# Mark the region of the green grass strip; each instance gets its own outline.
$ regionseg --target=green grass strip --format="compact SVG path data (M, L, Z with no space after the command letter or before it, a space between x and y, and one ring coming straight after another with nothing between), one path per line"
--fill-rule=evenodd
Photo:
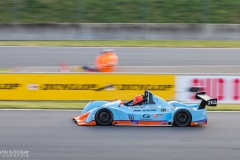
M0 101L0 109L72 109L83 109L87 102L68 102L50 101L15 101Z
M31 101L0 101L0 109L60 109L79 110L84 108L84 106L89 102L68 102L50 101L39 101L35 102ZM240 111L240 105L238 104L220 104L216 107L207 107L207 110L212 111Z
M74 41L0 41L0 46L69 46L90 47L106 47L104 46L113 47L186 47L207 48L212 48L216 47L221 48L240 48L240 41L238 40L116 40L112 41L104 40L98 40L94 41L90 40L78 40Z
M240 111L240 104L219 104L215 107L211 107L207 106L207 110L210 111Z
M6 72L10 70L10 68L0 68L0 72Z

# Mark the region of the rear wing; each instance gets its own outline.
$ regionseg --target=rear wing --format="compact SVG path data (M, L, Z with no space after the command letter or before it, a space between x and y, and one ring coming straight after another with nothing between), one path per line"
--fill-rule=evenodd
M213 98L207 95L206 92L200 92L196 94L195 97L197 99L202 100L198 108L199 109L204 109L206 105L209 106L217 106L217 98Z

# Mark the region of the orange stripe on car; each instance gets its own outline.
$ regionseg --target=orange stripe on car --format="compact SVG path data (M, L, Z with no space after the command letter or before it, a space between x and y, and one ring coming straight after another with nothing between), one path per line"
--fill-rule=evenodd
M80 116L73 118L77 123L78 125L85 126L83 125L87 126L96 125L96 122L95 121L87 122L86 121L87 117L89 116L90 112L86 112L86 113L81 116Z
M86 122L80 122L82 121L76 123L81 126L95 126L96 125L96 121Z
M199 123L195 122L191 122L191 124L189 125L194 126L198 124Z
M113 123L111 124L116 125L168 125L168 122L164 122L154 121L137 121L137 123L134 123L130 121L113 121Z
M166 125L169 123L165 122L153 121L139 121L138 124L141 125Z
M115 124L126 125L130 125L134 124L130 121L113 121L112 125L113 124L114 125Z
M197 123L199 122L191 122L190 126L191 124L191 126L202 125L207 124L207 122Z
M81 116L80 116L79 120L84 121L85 121L90 113L91 112L87 112L85 113Z

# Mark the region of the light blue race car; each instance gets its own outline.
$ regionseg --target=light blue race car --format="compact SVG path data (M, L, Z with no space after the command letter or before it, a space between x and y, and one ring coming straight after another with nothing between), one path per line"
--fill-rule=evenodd
M88 103L82 111L81 115L73 118L79 126L86 125L99 125L103 126L116 125L151 126L162 126L164 125L184 127L194 125L207 124L207 111L205 107L206 105L211 106L217 106L217 99L209 97L206 92L202 92L196 93L196 98L201 100L200 104L184 104L180 102L174 101L168 102L158 96L154 95L151 91L146 90L142 96L142 100L137 103L134 103L134 99L127 102L123 102L119 100L113 101L112 102L106 101L92 101Z

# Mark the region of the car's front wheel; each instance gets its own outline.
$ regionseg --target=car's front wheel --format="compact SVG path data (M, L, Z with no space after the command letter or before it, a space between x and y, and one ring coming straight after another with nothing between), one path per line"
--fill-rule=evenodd
M179 110L175 113L174 118L174 126L183 127L189 126L191 123L192 117L189 111L185 110Z
M97 125L105 126L112 125L113 117L113 115L111 111L105 108L103 109L101 109L96 113L95 118Z

